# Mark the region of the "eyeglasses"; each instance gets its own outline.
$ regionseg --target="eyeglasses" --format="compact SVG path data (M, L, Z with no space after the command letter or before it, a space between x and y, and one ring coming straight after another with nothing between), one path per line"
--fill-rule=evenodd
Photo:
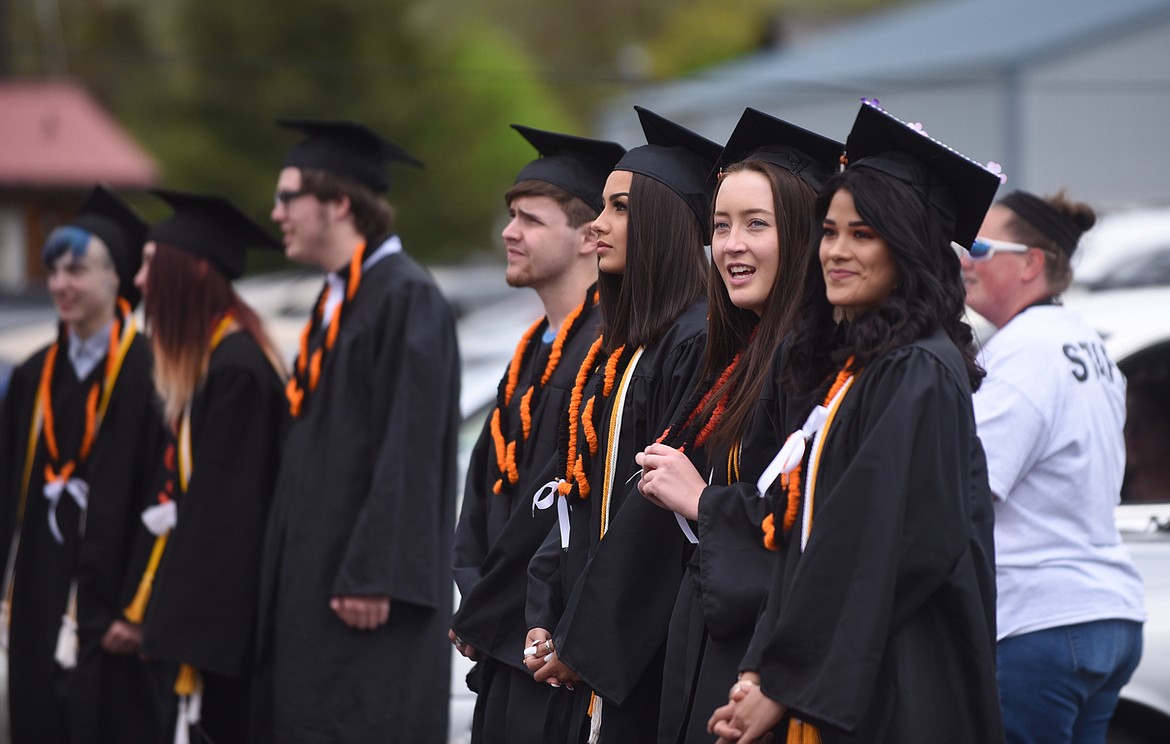
M972 261L979 261L988 260L998 252L1025 253L1029 250L1030 246L1021 243L1005 241L982 237L976 237L967 253Z
M274 193L274 207L279 206L283 206L287 208L293 200L310 192L302 189L300 190L279 190Z

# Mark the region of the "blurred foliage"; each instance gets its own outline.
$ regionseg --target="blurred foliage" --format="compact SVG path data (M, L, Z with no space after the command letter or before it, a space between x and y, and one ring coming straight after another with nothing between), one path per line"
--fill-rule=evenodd
M513 122L586 134L593 108L608 96L645 81L673 76L746 53L775 39L780 20L855 12L890 0L742 0L733 7L696 0L665 4L658 0L476 0L286 0L280 3L219 0L0 0L11 58L2 67L23 78L68 74L80 79L159 161L167 187L223 193L265 223L281 158L298 136L272 124L280 116L362 120L428 163L424 171L392 166L390 200L398 208L400 230L409 251L429 261L444 261L495 250L502 195L533 151L508 125ZM166 209L140 201L155 218Z

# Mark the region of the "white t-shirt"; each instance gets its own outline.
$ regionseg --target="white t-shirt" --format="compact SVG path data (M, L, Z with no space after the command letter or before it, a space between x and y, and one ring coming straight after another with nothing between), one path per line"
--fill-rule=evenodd
M979 436L986 451L991 490L995 494L998 638L1089 621L1108 619L1145 620L1142 583L1116 528L1113 509L1119 501L1124 468L1125 378L1107 354L1100 337L1073 312L1059 305L1046 305L1027 308L996 333L984 347L980 361L989 374L973 398Z

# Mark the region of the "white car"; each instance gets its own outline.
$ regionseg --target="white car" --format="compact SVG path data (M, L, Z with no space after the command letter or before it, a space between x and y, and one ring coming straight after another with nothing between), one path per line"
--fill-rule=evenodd
M1129 408L1126 435L1128 465L1121 505L1116 510L1117 525L1144 580L1147 615L1142 660L1129 684L1124 688L1108 734L1108 744L1165 744L1170 741L1170 478L1158 479L1163 469L1170 473L1170 286L1094 291L1073 291L1065 295L1065 302L1101 333L1108 350L1126 376L1129 386Z
M1092 290L1103 290L1131 287L1170 285L1170 208L1142 208L1109 213L1103 216L1095 227L1085 235L1073 260L1076 286Z

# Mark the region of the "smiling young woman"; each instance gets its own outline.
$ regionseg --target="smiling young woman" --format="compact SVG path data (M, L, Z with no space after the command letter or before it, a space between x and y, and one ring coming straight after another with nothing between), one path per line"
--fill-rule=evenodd
M699 543L690 558L670 620L658 740L691 744L711 741L705 725L711 710L720 703L747 647L773 563L762 526L771 509L767 501L758 497L756 482L786 434L777 421L783 395L771 381L792 304L800 298L805 265L811 257L816 189L830 177L844 145L748 108L725 147L714 203L712 249L708 290L708 341L702 381L667 432L637 458L644 471L638 487L649 501L695 523ZM694 464L686 455L697 448L702 454Z
M931 744L942 741L988 744L1002 741L994 655L995 578L991 504L981 446L975 432L972 393L984 375L975 363L971 330L963 321L963 290L951 241L969 245L999 183L994 174L867 103L862 107L845 147L849 165L822 189L816 208L822 231L819 254L807 263L805 297L793 306L794 321L779 381L792 396L808 396L806 405L785 410L788 431L815 431L800 466L788 469L786 494L774 502L779 550L766 605L740 668L743 679L711 719L712 730L725 740L755 740L773 729L778 740ZM790 531L779 528L792 495L798 507ZM815 403L821 403L823 416L808 416Z

